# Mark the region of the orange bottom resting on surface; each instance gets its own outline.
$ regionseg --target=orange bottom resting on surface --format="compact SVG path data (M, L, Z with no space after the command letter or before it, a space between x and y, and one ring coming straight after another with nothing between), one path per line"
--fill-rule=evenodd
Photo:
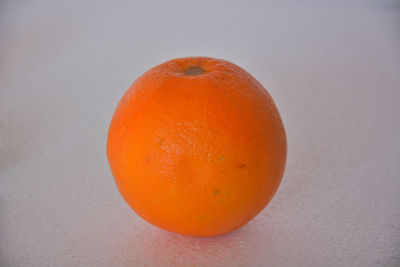
M109 129L107 145L107 154L110 166L118 188L123 197L133 210L148 222L166 230L186 235L197 236L212 236L227 233L241 227L263 210L278 189L284 172L287 148L285 131L278 111L271 97L262 85L246 71L227 61L203 57L193 57L170 60L149 70L137 79L122 97L114 114Z

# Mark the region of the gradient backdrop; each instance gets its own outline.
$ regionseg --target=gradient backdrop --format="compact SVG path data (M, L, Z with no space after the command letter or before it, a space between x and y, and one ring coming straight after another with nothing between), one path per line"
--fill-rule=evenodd
M0 2L0 266L308 266L400 266L400 1L208 1L9 1ZM114 109L123 93L138 76L153 66L172 58L198 55L228 59L246 69L267 87L281 113L288 134L288 159L286 173L277 195L266 209L248 225L230 234L212 238L190 238L168 233L149 225L133 213L118 193L106 161L105 145L108 126Z

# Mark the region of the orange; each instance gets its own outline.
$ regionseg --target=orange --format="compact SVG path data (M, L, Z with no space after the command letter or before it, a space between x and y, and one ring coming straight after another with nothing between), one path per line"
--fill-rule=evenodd
M136 80L123 96L113 116L109 130L107 145L107 154L110 166L118 188L124 199L137 214L152 224L169 231L192 236L212 236L227 233L242 226L263 210L278 189L284 172L286 157L286 135L279 113L271 97L261 84L243 69L227 61L204 57L191 57L170 60L149 70Z

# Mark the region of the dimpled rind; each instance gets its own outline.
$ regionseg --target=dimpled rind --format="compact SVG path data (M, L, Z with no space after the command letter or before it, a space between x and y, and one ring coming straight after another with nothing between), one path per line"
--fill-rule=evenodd
M286 157L286 135L279 113L271 97L262 85L246 71L228 61L202 57L193 57L170 60L149 70L136 80L123 96L115 112L110 125L107 146L107 155L111 169L120 193L133 210L148 222L166 230L186 235L197 236L212 236L227 233L242 226L263 210L278 189L284 172ZM194 67L203 69L192 75L184 71Z

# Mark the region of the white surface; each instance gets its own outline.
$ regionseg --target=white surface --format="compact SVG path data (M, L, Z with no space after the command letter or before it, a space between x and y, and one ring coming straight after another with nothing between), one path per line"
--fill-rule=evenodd
M0 266L400 266L400 7L395 1L364 1L350 2L264 4L260 1L226 3L202 0L193 2L135 3L105 3L82 1L39 2L27 1L1 1L0 13ZM139 75L151 67L172 57L203 55L227 59L245 68L266 86L278 105L286 127L288 138L288 162L284 180L277 195L265 211L246 226L230 234L214 238L190 238L164 232L146 223L130 210L117 191L106 161L105 148L107 128L113 112L122 94Z

